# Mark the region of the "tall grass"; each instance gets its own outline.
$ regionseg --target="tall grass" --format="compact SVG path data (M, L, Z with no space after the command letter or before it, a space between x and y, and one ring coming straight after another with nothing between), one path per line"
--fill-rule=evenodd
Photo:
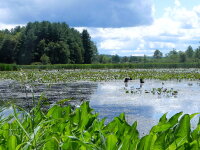
M144 69L163 68L200 68L200 63L133 63L127 63L125 64L64 64L46 65L24 65L6 64L0 64L0 71L12 71L22 69L36 69L41 70L45 69L49 70L56 69Z
M18 68L25 69L135 69L139 68L143 69L154 68L200 68L200 63L133 63L128 63L126 64L65 64L47 65L19 65Z
M17 65L13 64L0 64L0 71L13 71L17 70Z
M98 119L98 114L93 113L88 102L84 102L80 107L74 110L70 106L64 107L59 105L55 105L46 112L42 111L39 105L28 112L20 108L17 109L16 106L13 106L14 112L12 115L6 118L1 118L0 123L0 150L9 149L26 149L30 150L34 149L41 150L39 149L51 150L55 149L66 150L71 149L73 150L77 149L86 150L114 150L118 149L123 150L163 150L167 149L172 150L184 149L196 150L200 149L200 121L194 130L191 130L190 120L197 114L188 115L190 114L182 115L182 112L176 114L169 119L168 120L165 114L161 117L159 123L153 127L147 135L141 138L137 129L137 121L130 125L126 122L125 115L122 113L119 117L115 117L110 123L104 124L105 119L102 120Z

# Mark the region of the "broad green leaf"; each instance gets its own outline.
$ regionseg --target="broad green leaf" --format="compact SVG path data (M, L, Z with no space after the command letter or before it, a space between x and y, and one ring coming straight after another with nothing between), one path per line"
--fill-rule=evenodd
M190 143L190 150L199 150L200 149L200 145L198 144L197 140L194 140L194 141Z
M8 139L9 137L9 130L10 126L9 123L5 123L2 128L3 130L3 134L4 138Z
M169 123L173 126L178 123L178 120L180 116L181 116L183 112L180 112L176 114L169 119L168 123Z
M165 123L167 124L157 125L153 127L152 128L150 132L156 132L154 133L166 131L167 130L173 126L169 123Z
M17 143L17 137L13 135L9 137L8 140L7 144L8 150L15 150L18 144Z
M45 144L43 149L46 150L58 150L59 148L59 146L58 141L54 138L51 139Z
M116 136L112 134L107 136L107 141L105 142L107 142L106 146L107 144L107 150L113 150L117 149L117 144L118 140Z
M187 114L183 116L179 122L178 126L175 132L176 137L182 137L182 138L187 140L188 142L190 138L190 130L191 132L190 127L190 116Z
M190 120L193 119L196 115L200 114L200 113L194 113L190 115Z
M167 122L167 118L166 117L167 113L166 113L160 118L159 122L159 126L161 124L163 124Z
M165 140L166 133L163 133L158 136L157 137L157 138L154 144L153 149L156 150L165 150L166 145L165 147L166 143L167 144Z
M0 145L0 150L6 150L5 146Z

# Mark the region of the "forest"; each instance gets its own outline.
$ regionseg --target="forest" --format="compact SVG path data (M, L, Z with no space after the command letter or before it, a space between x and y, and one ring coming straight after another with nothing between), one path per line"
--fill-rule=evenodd
M184 51L173 49L164 55L160 50L156 49L152 56L126 56L112 55L98 54L97 48L95 44L92 40L87 30L84 29L81 33L75 29L70 27L65 23L53 23L46 21L41 22L30 22L25 26L22 27L18 26L10 30L6 29L4 30L0 30L0 63L10 64L27 65L36 65L59 64L92 64L127 63L196 63L200 63L200 47L194 49L190 46Z
M97 49L94 43L91 39L89 34L87 30L83 30L82 33L73 28L71 28L65 23L51 23L47 21L41 22L32 22L34 23L29 22L26 26L22 27L18 26L13 29L9 30L0 30L0 63L5 63L10 64L14 63L22 65L37 64L91 64L97 54Z

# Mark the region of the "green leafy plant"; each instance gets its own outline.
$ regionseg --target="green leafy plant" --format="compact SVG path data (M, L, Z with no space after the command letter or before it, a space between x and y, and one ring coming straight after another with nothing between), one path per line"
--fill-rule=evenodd
M0 119L0 149L26 149L30 150L35 149L39 150L42 149L64 149L74 149L91 150L95 149L98 150L102 149L111 150L117 149L124 150L163 150L167 149L169 150L189 149L196 150L200 148L200 121L194 130L191 130L190 120L198 114L189 115L189 114L182 115L182 112L176 114L167 120L166 113L161 117L159 123L153 127L148 134L140 138L137 128L137 122L134 122L132 126L128 124L123 113L118 117L115 117L110 123L106 124L104 123L105 119L98 119L98 114L94 113L90 107L88 102L83 102L79 108L74 109L69 106L65 106L55 105L45 112L41 109L39 104L29 112L28 112L23 109L16 106L13 106L14 113L8 117Z

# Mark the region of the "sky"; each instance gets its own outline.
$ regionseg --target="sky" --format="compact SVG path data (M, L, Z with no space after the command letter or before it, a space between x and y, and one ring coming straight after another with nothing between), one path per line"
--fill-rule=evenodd
M87 29L90 34L92 39L96 44L98 48L99 54L109 54L113 55L117 54L121 56L141 56L145 55L152 56L156 49L160 50L163 54L166 54L173 49L185 51L190 44L194 49L200 46L200 0L120 0L45 0L0 0L0 29L4 29L6 28L10 29L17 25L24 25L29 22L40 21L44 20L54 22L66 22L70 27L74 27L81 32L83 29Z

